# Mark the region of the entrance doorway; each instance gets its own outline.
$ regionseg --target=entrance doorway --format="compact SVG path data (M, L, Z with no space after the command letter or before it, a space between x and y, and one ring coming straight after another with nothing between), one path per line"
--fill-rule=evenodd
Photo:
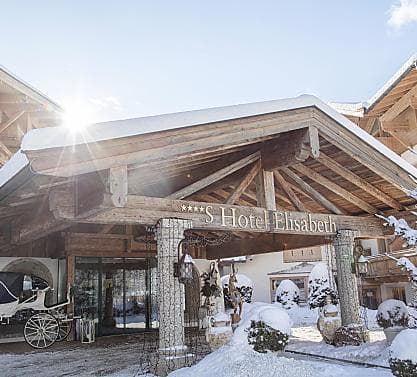
M100 258L76 257L74 305L75 303L75 314L95 320L97 335L107 335L134 332L158 327L158 319L156 295L156 260L152 258Z

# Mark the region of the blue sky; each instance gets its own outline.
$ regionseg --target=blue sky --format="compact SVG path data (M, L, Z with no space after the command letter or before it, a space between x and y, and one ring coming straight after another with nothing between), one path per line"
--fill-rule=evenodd
M290 97L305 93L314 94L327 101L360 101L368 99L417 49L417 0L319 1L161 1L11 1L2 3L1 64L72 111L89 109L84 115L94 121L122 118Z

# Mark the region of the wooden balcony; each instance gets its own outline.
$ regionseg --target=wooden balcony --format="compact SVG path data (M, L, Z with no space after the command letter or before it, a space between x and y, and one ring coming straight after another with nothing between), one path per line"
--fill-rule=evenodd
M383 280L387 282L392 281L408 281L407 273L398 266L396 261L389 258L385 256L377 256L379 257L369 258L368 273L364 278L367 279ZM407 254L402 253L394 254L397 259L405 255L413 264L417 265L417 255L409 255L413 253L408 252Z

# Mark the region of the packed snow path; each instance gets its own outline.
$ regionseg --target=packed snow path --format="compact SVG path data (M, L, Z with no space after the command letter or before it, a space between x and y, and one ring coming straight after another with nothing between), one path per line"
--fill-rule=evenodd
M111 346L104 344L100 347L86 346L73 349L65 349L58 351L38 352L15 354L0 354L0 377L38 377L84 376L135 377L144 376L151 377L150 373L143 376L140 365L140 347L129 340ZM307 357L283 357L276 354L261 354L248 349L227 346L208 356L198 364L190 368L185 368L171 373L169 377L291 377L295 376L300 377L387 377L392 375L388 369L364 368L341 363L322 361Z

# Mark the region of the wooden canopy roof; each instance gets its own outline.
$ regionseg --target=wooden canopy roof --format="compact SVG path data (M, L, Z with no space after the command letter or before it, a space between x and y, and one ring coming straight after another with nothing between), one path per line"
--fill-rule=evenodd
M23 81L4 68L0 66L0 165L4 164L19 148L24 134L34 128L39 128L53 126L57 126L60 120L60 115L63 111L60 106L39 91Z
M374 215L378 213L388 214L401 212L414 203L405 192L414 188L413 178L417 179L417 170L351 122L313 96L303 96L296 99L171 115L133 120L127 128L123 128L124 121L98 125L77 137L72 145L61 137L64 129L35 130L22 143L28 162L0 188L0 221L8 225L13 218L8 245L26 243L63 229L71 229L85 223L90 231L102 234L124 232L120 225L152 225L159 217L170 216L182 217L181 208L193 208L224 205L242 209L291 211L297 213L331 214L343 224L353 224L364 236L383 235L381 223ZM207 248L207 257L243 255L323 243L324 236L317 234L305 238L295 234L265 234L256 231L235 229L228 244L218 247ZM197 232L215 237L221 228L206 228L198 211L189 215L195 222ZM47 142L40 148L33 142L43 135Z
M403 65L376 93L369 101L355 104L334 104L336 108L365 130L374 136L380 141L396 152L401 154L417 145L417 70L416 66L417 62L417 54L413 54Z

